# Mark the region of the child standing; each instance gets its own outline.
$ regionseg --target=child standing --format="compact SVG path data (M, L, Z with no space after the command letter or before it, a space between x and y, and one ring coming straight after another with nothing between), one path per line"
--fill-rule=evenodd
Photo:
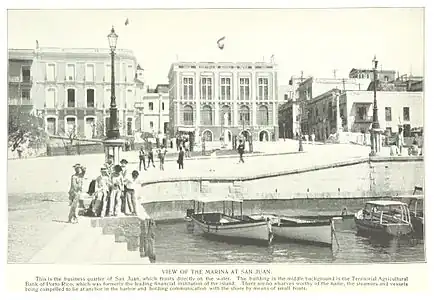
M158 156L160 163L160 170L163 171L164 171L164 164L165 156L167 152L166 148L163 146L160 147L162 148L158 150Z
M110 196L110 216L116 216L120 214L121 206L121 198L123 190L124 185L124 181L122 175L121 176L122 169L120 165L116 165L113 172L111 176L111 180L112 190Z

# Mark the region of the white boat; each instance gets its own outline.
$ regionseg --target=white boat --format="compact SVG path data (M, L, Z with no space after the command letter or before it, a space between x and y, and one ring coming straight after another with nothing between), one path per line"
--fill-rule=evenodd
M356 213L354 217L358 232L361 233L371 235L380 235L385 238L391 238L410 234L413 230L409 208L408 208L407 204L397 201L385 200L380 200L378 201L368 201L365 205L365 207Z
M267 243L271 242L268 229L267 222L263 220L256 220L248 216L244 216L242 212L242 205L243 201L238 199L212 199L203 197L194 201L194 209L188 211L188 217L195 226L199 227L204 234L209 237L240 243L246 242L263 243ZM222 212L205 212L206 206L211 203L215 203L216 202L220 202L223 204L223 208ZM240 205L241 215L234 215L234 203L239 203ZM227 202L231 203L232 209L226 207ZM227 209L230 213L227 213Z
M333 240L336 239L334 225L335 220L341 220L343 216L296 216L292 217L288 216L280 216L273 214L266 215L256 215L250 217L257 219L272 219L272 228L273 234L276 238L285 239L298 242L302 242L331 247L333 246Z

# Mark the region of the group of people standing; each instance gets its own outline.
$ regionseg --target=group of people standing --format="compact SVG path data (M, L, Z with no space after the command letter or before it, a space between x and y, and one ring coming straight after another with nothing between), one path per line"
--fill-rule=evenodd
M139 151L139 171L141 171L141 167L143 164L144 171L148 171L146 170L150 168L151 163L154 168L155 168L154 157L154 152L152 148L152 145L149 143L146 150L142 145ZM165 159L167 152L167 150L163 143L157 150L156 153L160 163L160 170L164 171L164 167ZM146 167L146 159L148 163Z
M139 179L139 173L136 169L130 173L127 168L128 162L126 159L122 159L119 165L113 165L113 156L109 155L107 162L100 168L100 174L96 179L91 181L88 192L87 193L93 198L87 210L87 215L97 217L101 217L125 215L137 215L136 198L136 192L137 188L140 184ZM69 192L69 200L70 210L68 218L68 222L72 223L76 223L81 197L83 194L83 183L85 178L86 168L79 164L74 165L75 173L71 178L71 184Z

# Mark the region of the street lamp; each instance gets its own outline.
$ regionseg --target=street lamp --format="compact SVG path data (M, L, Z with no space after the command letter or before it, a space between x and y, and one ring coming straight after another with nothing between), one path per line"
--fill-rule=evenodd
M371 151L370 155L375 156L380 150L380 146L381 140L379 136L380 127L378 119L378 111L376 95L377 85L377 69L378 61L375 55L372 61L373 65L373 80L374 100L373 115L373 119L371 133Z
M283 139L285 142L285 136L286 128L286 124L287 123L283 122Z
M378 112L376 95L377 83L377 69L378 61L376 58L376 56L375 55L373 61L372 59L373 67L373 77L374 83L373 87L374 91L374 100L373 115L373 119L372 128L377 129L381 128L380 127L378 119Z
M302 131L302 127L301 129L302 123L302 101L300 101L299 106L299 152L302 152L303 150Z
M118 36L115 32L114 27L112 27L110 34L107 36L111 52L111 92L110 115L110 120L109 124L110 126L107 135L108 138L113 139L118 139L120 136L119 131L118 116L118 112L116 104L115 89L115 73L114 62L115 52Z

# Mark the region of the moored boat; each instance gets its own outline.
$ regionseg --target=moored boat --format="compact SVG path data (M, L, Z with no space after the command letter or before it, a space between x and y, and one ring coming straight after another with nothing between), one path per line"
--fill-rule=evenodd
M414 195L404 195L393 197L393 199L399 200L402 202L407 203L410 212L411 220L411 224L412 224L415 237L424 237L424 195L418 195L412 194Z
M355 214L354 218L358 232L363 234L381 236L390 238L408 235L413 231L411 220L410 212L408 208L408 205L399 201L385 200L380 200L376 201L368 201L363 209L362 209Z
M269 231L267 221L263 220L256 220L242 214L242 205L243 201L240 199L211 199L207 197L203 197L198 199L194 200L194 208L192 212L190 209L188 218L192 221L195 226L199 227L206 236L232 242L242 243L246 242L261 243L269 244ZM205 212L206 205L213 202L219 202L223 203L223 212ZM234 203L239 203L240 205L241 215L238 216L234 215ZM227 211L225 205L227 202L231 203L233 209L228 209L231 213L226 213Z
M272 230L277 239L284 239L298 242L309 243L324 246L333 247L333 240L336 239L334 225L334 221L339 219L341 221L344 216L335 215L325 216L281 216L274 214L262 214L260 215L252 215L251 217L259 220L264 219L268 219L272 220Z

